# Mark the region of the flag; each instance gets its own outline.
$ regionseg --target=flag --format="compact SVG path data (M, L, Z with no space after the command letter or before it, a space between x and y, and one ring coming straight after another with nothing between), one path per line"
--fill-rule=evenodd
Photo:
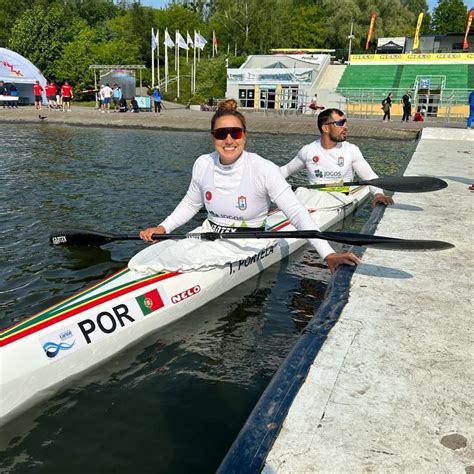
M187 44L191 46L191 48L194 48L194 46L192 38L190 36L188 31L187 34Z
M463 49L469 49L468 37L472 21L472 20L474 16L474 9L471 9L468 14L468 17L466 27L465 35L463 45Z
M376 13L372 13L370 20L370 23L367 38L365 47L366 51L369 47L370 42L371 40L374 29L375 24L375 20L377 15Z
M218 44L217 37L214 30L213 31L213 56L215 51L215 54L217 54L217 48Z
M164 306L162 299L157 288L135 298L142 312L145 316L155 311Z
M198 32L195 32L195 42L194 40L195 47L201 50L204 48L207 43L206 39Z
M180 31L176 31L175 39L177 44L179 48L186 49L187 51L188 47L188 46L186 42L182 36L179 32Z
M167 48L171 48L175 46L175 45L169 34L167 30L165 30L165 36L164 43L163 43Z
M151 37L151 46L152 50L156 49L158 45L157 38L154 34L153 30L152 28Z
M424 13L423 12L419 14L417 23L416 28L413 46L414 51L415 50L419 48L419 35Z

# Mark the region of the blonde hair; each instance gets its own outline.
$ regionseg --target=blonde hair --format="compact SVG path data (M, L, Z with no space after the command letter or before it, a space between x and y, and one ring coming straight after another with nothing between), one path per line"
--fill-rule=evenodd
M214 129L215 123L219 118L226 116L233 116L239 119L242 125L243 130L246 131L246 122L245 118L242 113L237 110L237 102L233 99L226 99L220 103L218 109L214 114L211 120L211 131L215 130Z

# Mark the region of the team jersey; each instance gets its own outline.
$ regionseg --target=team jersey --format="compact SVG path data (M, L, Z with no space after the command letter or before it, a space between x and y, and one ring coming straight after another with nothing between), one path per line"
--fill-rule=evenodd
M71 97L72 95L72 86L68 84L64 84L61 88L61 95L64 97Z
M217 152L200 156L196 161L193 168L191 183L185 196L173 212L161 224L168 233L188 222L204 205L208 213L208 219L219 226L240 228L245 227L258 228L264 226L271 202L272 201L279 207L298 230L319 230L307 211L297 198L275 164L255 154L244 151L237 161L230 165L222 165ZM310 242L323 259L335 250L325 241L311 238Z
M41 85L39 84L35 84L33 85L34 95L36 96L40 96L42 93L43 89Z
M308 179L311 184L320 184L333 183L345 181L353 181L355 172L361 180L370 180L378 177L364 158L359 148L348 142L341 142L331 149L327 149L322 146L319 139L305 146L299 151L297 156L286 165L281 167L280 170L284 178L306 168ZM382 189L371 186L370 190L372 194L383 193Z
M57 91L57 89L56 85L52 84L49 84L45 86L46 91L46 95L49 96L55 96Z

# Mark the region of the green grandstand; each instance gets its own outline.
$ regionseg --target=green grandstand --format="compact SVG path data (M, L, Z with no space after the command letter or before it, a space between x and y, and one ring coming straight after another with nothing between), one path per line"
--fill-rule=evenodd
M351 65L346 68L336 91L349 98L353 95L360 96L360 90L370 90L374 97L383 97L387 92L392 91L395 98L400 98L407 88L413 89L418 77L442 78L437 81L442 82L444 90L469 89L474 90L474 64L422 64L384 65Z

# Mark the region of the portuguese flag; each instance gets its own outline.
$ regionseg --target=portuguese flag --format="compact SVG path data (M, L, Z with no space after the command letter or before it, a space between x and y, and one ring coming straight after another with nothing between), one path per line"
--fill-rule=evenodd
M136 300L143 314L143 315L147 315L155 311L164 306L164 304L159 293L157 289L148 292L136 298Z

